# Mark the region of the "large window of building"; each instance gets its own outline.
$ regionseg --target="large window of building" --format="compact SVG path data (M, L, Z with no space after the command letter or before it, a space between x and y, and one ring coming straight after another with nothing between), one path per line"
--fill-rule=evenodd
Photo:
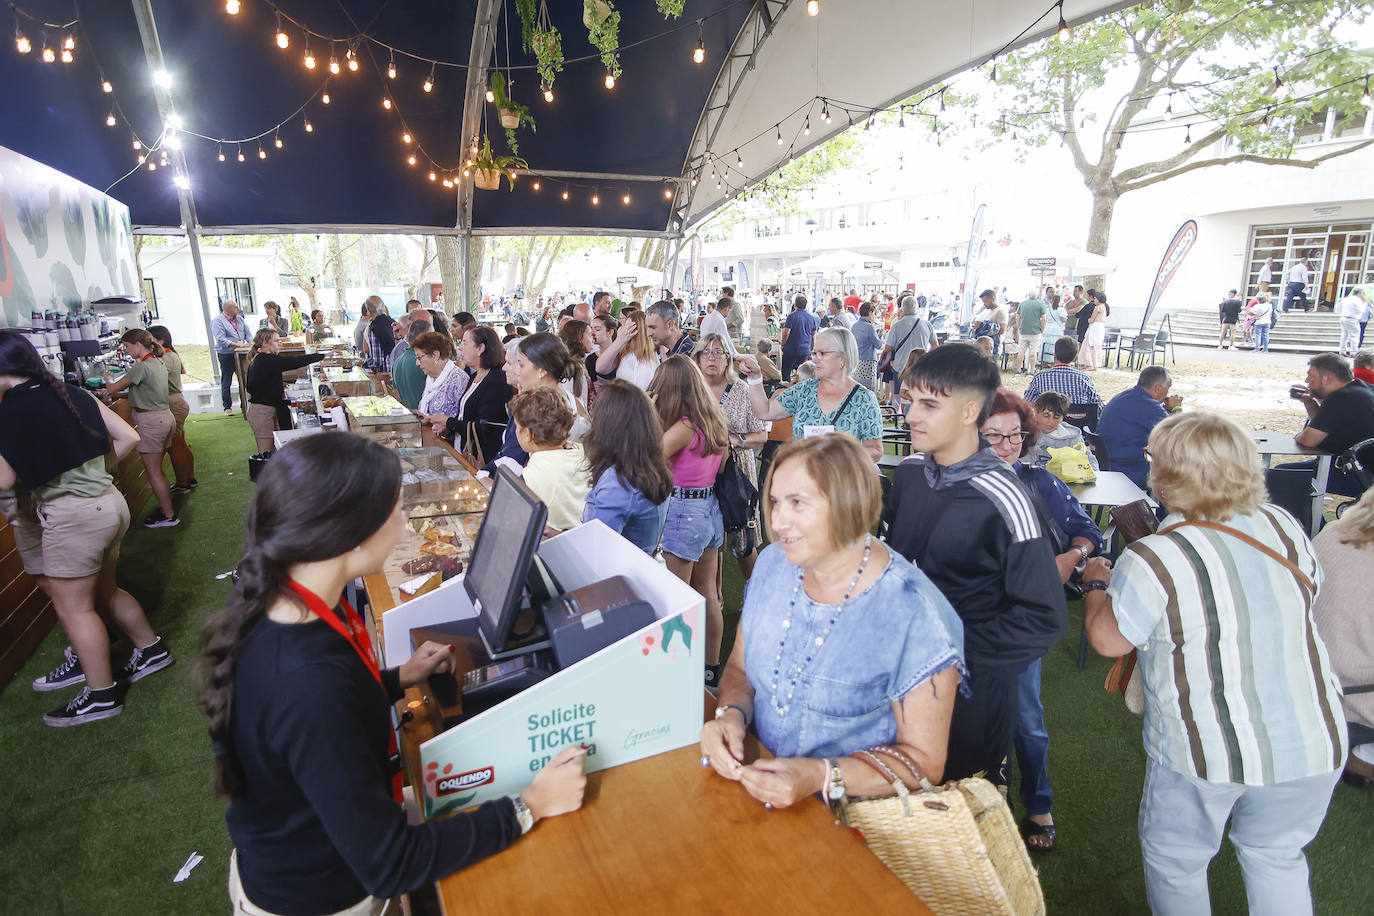
M1335 223L1316 223L1257 226L1252 228L1244 287L1248 297L1257 293L1260 272L1269 257L1274 259L1270 292L1278 296L1283 295L1283 272L1298 259L1307 259L1312 273L1307 296L1317 302L1332 303L1354 286L1374 282L1374 265L1371 261L1370 243L1374 220Z
M256 312L253 291L253 283L251 278L216 278L217 298L221 304L226 300L234 300L238 305L243 313L250 315Z

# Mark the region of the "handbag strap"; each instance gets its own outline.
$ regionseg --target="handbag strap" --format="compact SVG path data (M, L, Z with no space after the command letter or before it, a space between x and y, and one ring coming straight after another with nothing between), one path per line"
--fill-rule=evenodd
M911 774L916 783L926 790L934 788L915 761L902 750L888 745L876 745L869 749L874 754L885 754L903 765Z
M850 403L862 386L857 383L854 383L842 404L834 415L831 421L831 425L837 426L838 422Z
M1315 595L1317 588L1311 578L1290 559L1280 554L1260 541L1245 533L1220 523L1203 520L1189 520L1171 525L1159 530L1157 534L1166 534L1184 526L1193 526L1216 530L1234 537L1278 562L1285 567L1294 575L1309 594L1309 598Z

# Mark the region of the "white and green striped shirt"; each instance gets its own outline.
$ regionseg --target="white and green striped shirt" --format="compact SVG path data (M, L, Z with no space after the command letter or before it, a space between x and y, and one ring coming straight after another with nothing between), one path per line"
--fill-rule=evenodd
M1338 683L1311 614L1312 598L1289 569L1228 533L1189 525L1169 533L1148 536L1131 545L1117 563L1108 592L1121 633L1138 648L1145 693L1144 745L1152 761L1180 773L1213 782L1265 785L1331 772L1344 766L1347 739ZM1289 559L1319 585L1322 576L1311 543L1291 514L1267 504L1253 515L1232 517L1225 524L1252 537ZM1185 520L1181 515L1169 515L1160 529Z

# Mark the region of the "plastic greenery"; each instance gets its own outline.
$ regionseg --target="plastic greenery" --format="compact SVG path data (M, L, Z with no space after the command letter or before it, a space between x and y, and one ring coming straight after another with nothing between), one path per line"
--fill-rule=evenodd
M606 0L584 0L584 22L587 26L589 42L599 51L603 64L612 76L619 77L621 73L619 58L619 42L618 33L620 21L620 13ZM608 9L609 13L602 15Z
M528 162L516 155L495 155L492 149L488 135L484 135L479 153L473 160L472 169L489 175L493 172L497 173L497 183L499 188L500 175L506 174L510 185L509 190L513 192L514 188L513 181L509 180L509 172L514 169L528 169Z
M492 92L495 104L502 113L513 113L520 118L520 125L526 125L533 131L538 129L527 106L513 100L507 93L507 81L505 76L500 70L493 70L489 76L489 87ZM505 127L505 133L509 150L512 155L519 156L519 146L515 127Z
M564 56L561 41L561 35L558 30L550 25L546 28L537 28L533 31L530 42L532 50L536 57L538 75L543 88L551 88L556 75L563 70Z

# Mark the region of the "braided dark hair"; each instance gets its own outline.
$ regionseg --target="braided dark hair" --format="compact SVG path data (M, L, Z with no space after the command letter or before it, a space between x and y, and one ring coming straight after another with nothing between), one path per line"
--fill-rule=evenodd
M247 517L244 553L238 566L236 584L226 607L211 617L202 633L202 652L195 669L202 689L200 703L207 716L216 770L215 793L233 799L244 792L244 776L235 752L231 727L235 673L240 650L259 621L279 597L305 606L286 586L291 565L343 556L378 531L394 511L400 491L401 467L395 452L352 433L332 432L297 439L276 452L259 477ZM301 501L295 496L304 491L328 494L318 499Z
M80 414L72 400L65 382L50 371L27 336L15 329L0 329L0 375L13 375L27 378L44 386L54 393L72 415L83 430L96 438L105 439L108 434L90 428Z

